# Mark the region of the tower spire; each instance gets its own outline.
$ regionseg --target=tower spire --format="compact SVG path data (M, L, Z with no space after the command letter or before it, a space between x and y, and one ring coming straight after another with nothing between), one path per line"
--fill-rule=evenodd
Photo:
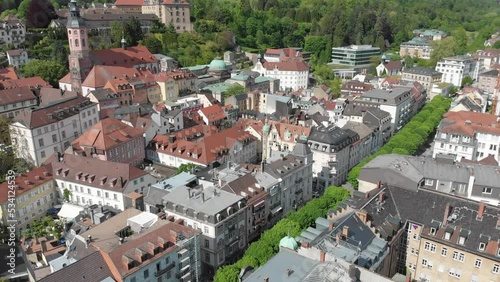
M122 31L122 34L121 45L123 49L126 49L127 45L126 39L124 37L124 31Z

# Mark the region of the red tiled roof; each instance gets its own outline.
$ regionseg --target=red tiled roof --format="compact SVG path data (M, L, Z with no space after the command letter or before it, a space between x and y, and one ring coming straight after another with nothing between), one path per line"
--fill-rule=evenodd
M146 175L148 173L127 163L122 163L106 161L67 153L63 155L64 162L60 162L55 154L45 161L46 164L51 164L53 177L60 180L68 179L69 181L119 192L123 192L128 185L130 181Z
M124 244L118 246L109 252L101 251L108 265L112 269L116 269L118 273L121 277L113 277L119 281L123 281L123 277L130 275L130 273L135 272L146 267L149 264L158 261L160 257L172 252L179 247L176 244L177 240L176 235L181 232L186 238L190 238L200 232L193 229L174 222L171 222L155 229L140 231L145 233L137 238L127 240ZM133 268L129 269L127 265L123 261L124 257L127 257L132 260L138 260L138 258L135 254L136 249L149 253L147 260L141 263L135 264ZM160 246L159 242L164 242L166 245L161 244L162 250L155 255L152 249L150 251L150 243L155 246ZM109 265L111 262L113 266ZM97 249L99 247L93 247Z
M293 48L274 49L269 48L269 49L266 50L265 54L274 55L282 55L288 57L300 57L301 55L300 51L298 51Z
M499 118L495 115L486 113L481 113L465 111L459 111L457 112L448 112L444 114L444 118L441 122L440 131L445 133L460 134L464 135L473 136L477 133L486 133L496 135L500 135L500 123L496 120Z
M398 69L400 70L402 68L402 64L401 61L397 60L396 61L392 61L387 63L384 65L387 70L391 70Z
M461 157L463 158L459 161L462 163L477 164L493 166L498 166L498 162L495 160L494 156L490 154L485 158L479 161L476 161L465 159L465 157Z
M162 5L173 5L171 4L178 5L190 5L190 3L184 0L163 0Z
M16 73L14 68L12 67L6 67L8 68L4 68L0 69L0 80L14 79L18 79L18 77Z
M199 112L208 119L208 122L212 122L220 120L226 118L226 114L222 108L219 104L217 104L204 108L200 108Z
M15 182L16 188L15 192L17 198L24 193L28 192L28 191L52 180L52 175L49 167L42 166L26 173L18 174L15 178ZM4 182L0 183L0 203L4 204L3 203L8 200L9 185L7 181Z
M138 65L150 63L157 63L158 59L144 46L132 46L134 47L121 48L117 48L98 50L91 51L90 55L94 64L99 65L117 66L132 67Z
M71 82L71 74L69 73L66 75L57 82L61 83L65 83L70 84Z
M153 149L160 153L162 153L182 158L190 161L207 165L218 159L217 154L231 148L236 141L242 142L245 140L255 141L257 139L245 130L245 124L238 124L231 128L215 133L216 128L212 126L211 127L198 125L193 128L186 129L175 134L177 138L174 142L170 142L169 136L163 135L156 135L153 141ZM188 136L196 136L196 134L202 127L204 136L197 139L186 140ZM198 156L198 158L193 158L194 154Z
M94 147L99 150L104 150L106 151L143 135L143 131L130 126L114 118L106 118L95 124L79 137L72 142L72 147L76 150L83 150L83 147Z
M37 76L34 77L17 79L16 79L0 81L0 89L2 88L6 89L9 88L24 87L22 86L35 87L39 86L42 87L52 87L49 82L44 81L41 77Z
M265 68L268 70L274 70L275 68L281 71L308 71L309 67L307 63L301 58L283 58L281 62L270 62L264 61L263 66Z
M75 92L67 90L63 90L55 88L48 88L44 87L39 89L39 94L40 102L39 106L43 107L70 99L74 99L79 95Z
M14 88L10 89L0 90L0 105L7 105L15 103L28 101L32 100L36 100L36 96L33 93L29 88L29 87L24 86L26 87Z
M144 0L116 0L114 4L114 5L119 6L143 6L144 4Z
M24 109L14 118L14 122L19 122L28 128L36 128L51 124L79 113L80 105L82 105L84 109L87 109L89 104L90 105L94 104L87 98L81 96L77 96L76 98L48 107L42 108L38 108L34 110ZM60 116L55 113L59 111L62 115Z
M99 65L95 65L90 72L82 84L84 86L91 87L95 88L104 87L109 80L121 78L130 78L136 76L147 76L153 78L153 74L148 70L142 69L140 70L132 67L116 66Z

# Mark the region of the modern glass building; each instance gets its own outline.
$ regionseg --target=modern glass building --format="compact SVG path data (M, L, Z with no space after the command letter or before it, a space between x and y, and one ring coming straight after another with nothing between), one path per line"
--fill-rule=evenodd
M356 66L361 65L365 65L370 64L371 58L373 56L379 56L381 53L380 48L369 45L352 45L345 47L336 47L332 48L332 63L334 64Z

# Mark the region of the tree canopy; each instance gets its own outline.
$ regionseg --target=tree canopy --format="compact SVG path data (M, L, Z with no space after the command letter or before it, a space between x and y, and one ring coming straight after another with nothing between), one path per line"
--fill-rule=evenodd
M47 81L56 88L58 86L58 82L63 76L67 74L66 68L61 64L57 62L53 61L37 60L32 60L22 67L22 72L25 77L40 76L43 80Z
M246 88L241 85L237 83L233 83L224 93L224 96L225 98L233 96L239 94L246 93Z
M177 169L175 175L179 174L183 172L187 172L191 173L191 172L195 167L196 169L196 165L192 163L187 163L189 164L181 164Z

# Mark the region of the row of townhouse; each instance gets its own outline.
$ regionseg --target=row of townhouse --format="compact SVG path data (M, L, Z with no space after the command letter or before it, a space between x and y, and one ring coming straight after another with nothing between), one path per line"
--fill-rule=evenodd
M368 218L367 225L376 231L379 236L388 240L390 249L390 267L384 275L391 277L397 273L405 275L412 281L441 281L453 279L472 281L497 281L500 276L500 249L498 243L500 222L498 204L498 190L493 182L497 180L495 167L454 165L449 162L409 156L388 155L377 157L363 168L360 175L360 192L356 193L360 199L352 208L367 212ZM496 198L489 193L496 191Z

